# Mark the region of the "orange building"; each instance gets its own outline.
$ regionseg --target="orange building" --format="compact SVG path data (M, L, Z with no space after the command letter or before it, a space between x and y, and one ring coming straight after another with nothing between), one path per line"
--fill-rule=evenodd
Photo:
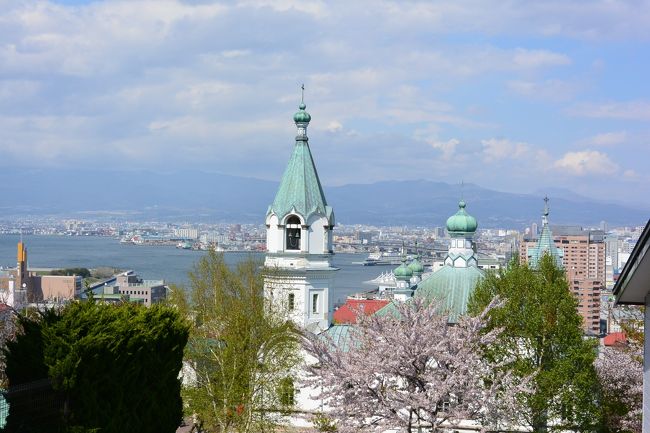
M29 303L48 302L64 302L74 299L82 290L82 276L66 276L38 275L28 270L28 256L25 244L21 241L17 246L17 266L15 270L11 270L4 276L0 277L0 292L2 297L1 301L14 307L19 308Z

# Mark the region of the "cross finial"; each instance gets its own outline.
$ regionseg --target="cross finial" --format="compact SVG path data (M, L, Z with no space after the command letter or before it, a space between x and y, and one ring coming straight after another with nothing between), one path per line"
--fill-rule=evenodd
M549 200L548 196L545 196L544 201L545 201L544 214L546 217L549 213L549 208L548 204Z
M302 83L301 88L301 104L304 104L304 90L305 88L304 83Z

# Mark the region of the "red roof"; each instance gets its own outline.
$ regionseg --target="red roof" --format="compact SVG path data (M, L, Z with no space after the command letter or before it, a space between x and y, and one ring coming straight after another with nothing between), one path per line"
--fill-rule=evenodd
M362 312L367 315L373 314L388 304L389 300L367 299L347 299L345 304L334 312L333 317L334 322L338 324L352 324L356 323L358 313Z
M607 346L619 346L624 345L627 343L627 339L625 333L623 332L614 332L604 337L604 345Z

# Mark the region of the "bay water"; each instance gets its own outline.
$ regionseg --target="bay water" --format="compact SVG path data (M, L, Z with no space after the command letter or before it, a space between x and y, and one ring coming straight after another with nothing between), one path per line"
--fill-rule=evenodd
M155 246L124 244L111 237L30 235L22 237L28 252L28 264L30 268L70 268L77 267L94 268L105 266L134 271L144 279L164 279L166 283L175 283L184 286L188 285L188 273L196 262L208 252L178 249L172 246ZM372 285L363 284L363 282L375 278L378 274L392 268L380 266L363 266L354 262L362 262L367 255L338 253L333 256L332 265L340 269L335 274L334 287L331 293L336 303L342 303L347 295L373 289ZM0 235L0 266L14 268L16 264L18 235ZM252 256L261 262L264 257L263 253L227 252L223 254L227 263L233 265Z

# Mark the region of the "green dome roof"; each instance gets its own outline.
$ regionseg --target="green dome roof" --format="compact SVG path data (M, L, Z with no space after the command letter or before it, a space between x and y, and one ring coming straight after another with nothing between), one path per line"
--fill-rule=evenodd
M416 257L408 266L408 267L412 272L414 274L422 274L424 271L424 267L419 261Z
M309 123L311 119L311 117L309 113L305 111L306 106L303 102L299 106L299 111L294 114L293 118L296 123Z
M402 263L402 264L394 270L394 274L397 279L402 280L410 280L410 278L413 274L413 271L406 264L404 259Z
M466 204L462 199L459 203L459 209L457 213L448 218L446 225L448 233L472 233L476 231L477 227L477 223L476 219L465 211Z

